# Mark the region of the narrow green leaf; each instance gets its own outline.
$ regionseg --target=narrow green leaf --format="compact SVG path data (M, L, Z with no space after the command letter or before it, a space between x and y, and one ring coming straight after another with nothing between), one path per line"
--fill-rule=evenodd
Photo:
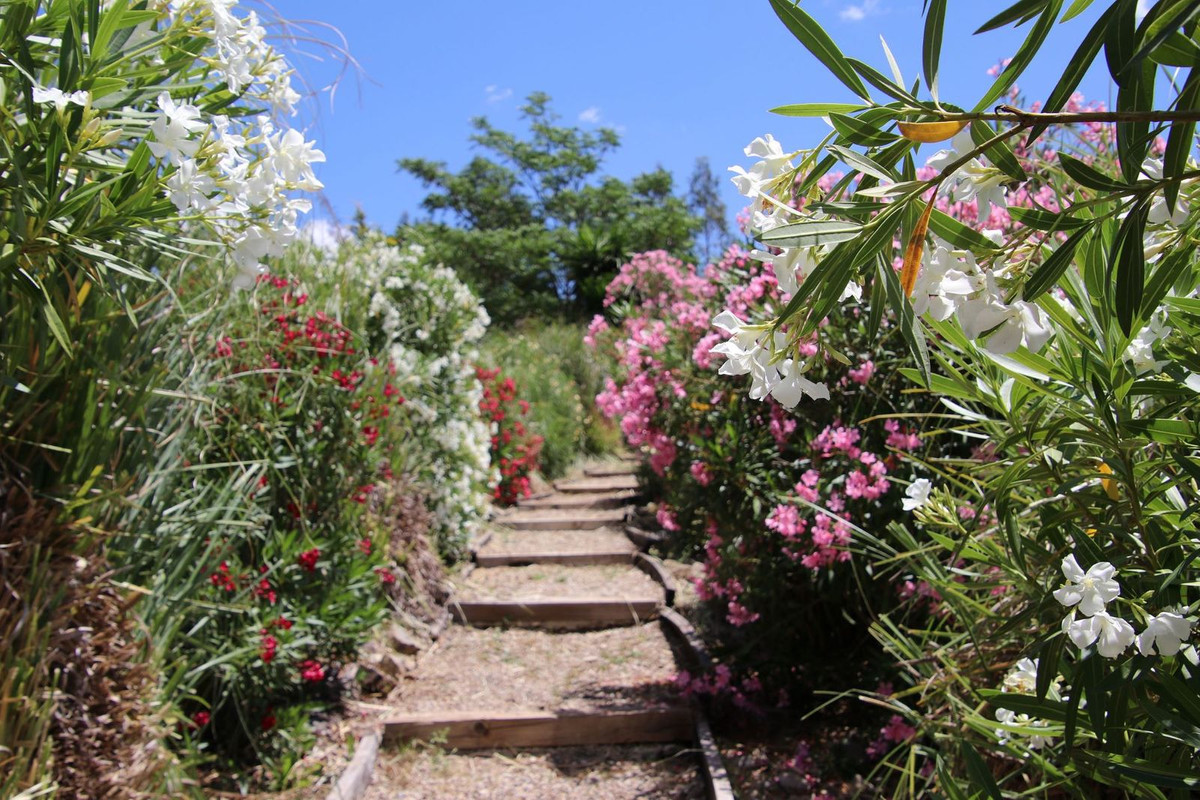
M1170 250L1162 261L1154 268L1146 287L1139 316L1143 320L1149 319L1152 313L1157 310L1176 281L1193 263L1196 252L1192 247L1180 246Z
M1163 188L1169 214L1173 215L1180 186L1180 179L1186 167L1189 154L1194 144L1194 137L1196 124L1193 120L1171 124L1163 159L1163 180L1171 181ZM1175 104L1176 110L1185 111L1195 110L1200 104L1200 70L1193 69L1189 72Z
M1104 47L1106 61L1110 75L1119 87L1128 78L1121 73L1133 54L1136 46L1136 18L1137 4L1136 0L1118 0L1113 5L1106 31Z
M877 280L883 280L890 304L894 310L903 336L915 361L924 386L929 387L931 372L928 350L921 324L916 318L911 304L904 294L897 275L890 262L880 258L876 263Z
M1145 35L1137 50L1126 61L1119 74L1125 73L1141 63L1157 48L1200 12L1200 0L1190 0L1180 3L1173 9L1167 10L1156 18L1154 13L1164 6L1159 4L1148 14L1141 27Z
M835 155L848 166L861 172L875 177L882 181L893 182L898 181L898 177L894 171L884 167L865 155L838 145L828 145L827 150Z
M901 87L896 85L872 67L857 59L851 57L847 59L855 71L871 84L884 93L895 99L912 106L923 107L928 106Z
M1106 193L1123 193L1128 191L1129 187L1095 168L1074 157L1064 153L1059 153L1060 164L1068 177L1083 187Z
M1075 0L1063 15L1060 22L1066 22L1085 11L1095 0Z
M53 306L47 294L43 307L43 314L53 336L60 346L69 357L73 357L73 349L63 321Z
M931 215L930 224L930 230L957 249L969 250L976 253L985 252L991 252L997 250L997 245L982 234L941 211L935 209Z
M977 791L981 791L994 800L1002 800L1003 796L991 772L986 763L973 746L964 739L962 742L961 749L968 775L971 780L972 787Z
M1050 687L1058 676L1060 659L1065 645L1066 637L1061 635L1056 635L1046 643L1039 654L1037 674L1035 684L1036 697L1041 701L1045 700Z
M1200 66L1200 45L1176 30L1160 46L1149 55L1150 60L1165 66L1177 66L1189 68Z
M1070 211L1058 213L1015 206L1008 209L1009 213L1013 220L1025 226L1048 232L1074 230L1091 225L1093 221L1075 216Z
M1041 11L1045 5L1046 0L1019 0L1019 1L990 19L975 31L975 36L1014 23L1018 26L1026 22Z
M871 279L869 316L867 326L867 330L872 343L876 342L882 329L882 321L887 301L886 288L879 276L875 275Z
M1095 60L1103 44L1108 21L1114 11L1110 6L1094 24L1064 68L1063 74L1049 94L1043 110L1047 113L1058 112L1064 107ZM1028 141L1033 142L1045 131L1048 125L1042 124L1033 127L1028 136Z
M979 112L990 108L997 99L1006 94L1032 60L1041 47L1053 26L1058 13L1062 5L1062 0L1048 0L1045 7L1022 44L1006 67L973 110Z
M797 40L858 97L871 102L870 95L837 46L819 24L795 3L784 0L771 0L772 7L777 15Z
M843 139L851 143L869 147L886 145L894 141L898 138L895 134L885 132L859 118L837 113L830 113L829 118L831 123Z
M1152 138L1149 120L1133 120L1116 122L1116 139L1118 158L1123 176L1127 182L1135 182L1140 176L1141 167L1147 155ZM1139 69L1127 74L1124 83L1117 88L1117 111L1122 112L1143 112L1153 109L1155 70L1154 63L1147 60L1142 62Z
M807 103L785 105L770 109L770 113L786 116L801 117L821 117L833 113L840 113L847 114L859 111L870 107L856 104L834 103Z
M1091 234L1092 228L1088 226L1075 232L1043 261L1025 283L1022 289L1022 300L1032 301L1056 284L1071 263L1075 250L1082 241Z
M1102 764L1114 771L1133 780L1154 786L1184 789L1193 789L1200 786L1200 777L1191 768L1171 766L1167 764L1111 753L1079 750L1072 754L1074 758L1094 764Z
M1126 335L1132 335L1134 318L1140 312L1145 284L1144 232L1149 209L1148 204L1143 203L1129 212L1119 229L1110 267L1115 271L1115 294L1113 298L1119 324Z
M1015 181L1022 182L1028 179L1023 168L1006 141L999 141L991 145L985 152L986 156L998 167ZM969 127L972 139L977 146L982 145L998 133L986 120L975 120Z
M926 12L922 50L922 62L927 86L935 100L938 98L938 74L944 27L946 7L946 0L930 0Z
M893 76L894 81L896 85L901 86L905 84L901 71L893 54L882 35L880 35L880 41Z
M837 220L810 220L781 226L766 232L758 237L764 243L780 247L809 247L833 244L855 238L861 234L863 229L861 225Z

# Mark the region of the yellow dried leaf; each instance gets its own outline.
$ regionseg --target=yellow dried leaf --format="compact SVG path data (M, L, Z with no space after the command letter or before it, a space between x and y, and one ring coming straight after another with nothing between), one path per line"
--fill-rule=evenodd
M914 229L906 246L900 279L902 289L906 297L910 298L920 269L923 253L925 238L934 204L935 193L929 200L923 213Z
M1101 479L1102 486L1109 499L1116 501L1120 499L1120 493L1118 485L1115 479L1106 477ZM1099 471L1104 475L1112 475L1114 471L1105 463L1099 464Z
M901 122L897 123L901 134L907 140L923 143L931 143L944 141L949 139L965 128L968 122L964 121L932 122Z

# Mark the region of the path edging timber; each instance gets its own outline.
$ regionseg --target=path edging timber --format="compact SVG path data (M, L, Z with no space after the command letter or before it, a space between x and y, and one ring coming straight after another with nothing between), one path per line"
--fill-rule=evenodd
M360 800L371 782L380 746L383 739L383 727L379 726L365 733L358 739L352 759L338 779L336 784L327 796L326 800Z

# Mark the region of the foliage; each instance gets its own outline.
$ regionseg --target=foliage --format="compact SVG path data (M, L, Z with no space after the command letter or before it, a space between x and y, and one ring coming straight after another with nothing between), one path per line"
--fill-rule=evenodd
M684 200L674 195L672 175L661 168L626 181L597 175L604 156L620 145L616 132L602 127L595 133L558 125L547 94L533 93L521 111L530 129L527 139L496 128L483 117L474 119L471 141L489 154L477 156L459 172L451 172L445 164L417 158L400 159L399 167L433 190L421 203L431 219L398 229L397 237L425 245L435 260L454 265L470 286L479 293L493 318L504 325L523 318L560 312L584 319L598 309L605 285L628 251L663 247L681 255L688 252L701 222L690 214Z
M530 410L529 401L517 398L517 386L511 377L501 377L503 371L498 368L490 370L480 367L475 371L484 388L479 410L493 425L491 441L491 459L499 474L493 493L493 500L502 505L513 505L521 498L530 496L530 475L537 471L539 453L542 443L541 437L529 434L524 421Z
M735 183L752 200L751 225L780 279L796 285L790 302L757 311L761 323L725 316L724 373L751 375L751 398L771 396L790 405L840 390L808 379L839 354L846 315L832 316L848 291L861 291L869 319L893 315L913 362L903 373L942 404L943 431L914 465L926 477L912 483L905 504L915 519L855 529L850 549L878 575L914 590L903 608L878 608L871 628L909 686L883 698L914 730L896 745L874 777L892 796L1067 795L1181 796L1196 786L1197 654L1193 644L1197 485L1195 298L1198 291L1192 153L1198 100L1194 88L1195 19L1190 6L1159 1L1141 17L1132 1L1106 5L1083 34L1070 66L1042 106L1023 111L1015 82L1038 52L1055 21L1071 21L1090 3L1020 2L985 22L979 32L1032 21L1027 38L969 113L936 97L945 2L927 3L922 65L928 101L906 85L889 51L889 76L844 55L811 16L789 0L771 0L778 16L803 45L860 100L781 106L783 115L827 115L834 130L816 149L788 153L769 135L746 147L756 165L736 169ZM1117 90L1116 110L1083 106L1075 87L1102 49ZM1157 65L1183 67L1168 103L1155 102ZM917 168L916 146L953 137L952 143ZM962 439L986 444L964 458ZM849 171L820 188L839 163ZM889 96L876 104L868 86Z
M530 320L511 330L492 331L482 344L483 362L496 364L517 381L523 397L530 403L528 428L543 439L539 460L540 469L547 478L562 477L581 456L613 452L617 444L612 425L595 409L594 398L603 386L609 363L583 345L584 329L578 325Z

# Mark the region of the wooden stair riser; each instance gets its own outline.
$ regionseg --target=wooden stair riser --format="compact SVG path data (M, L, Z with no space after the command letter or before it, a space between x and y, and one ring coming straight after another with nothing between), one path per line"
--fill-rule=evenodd
M576 566L584 566L626 564L633 564L636 552L631 550L592 552L518 553L478 553L475 557L477 567L484 568L546 564Z
M451 613L456 622L477 626L504 625L533 625L541 627L569 627L574 628L634 625L657 617L662 603L655 599L641 598L628 600L616 599L527 600L523 601L465 600L453 601L450 606Z
M394 718L384 722L384 741L425 740L435 739L450 748L467 749L609 745L692 741L694 737L693 711L686 706L634 711L590 712L435 712Z
M587 494L560 494L545 498L519 502L518 507L522 509L612 509L624 507L637 501L638 495L632 491L612 496L598 495L594 497Z
M539 518L518 518L498 519L499 523L516 530L591 530L618 525L623 521L623 515L617 515L590 519L565 516L561 517Z

